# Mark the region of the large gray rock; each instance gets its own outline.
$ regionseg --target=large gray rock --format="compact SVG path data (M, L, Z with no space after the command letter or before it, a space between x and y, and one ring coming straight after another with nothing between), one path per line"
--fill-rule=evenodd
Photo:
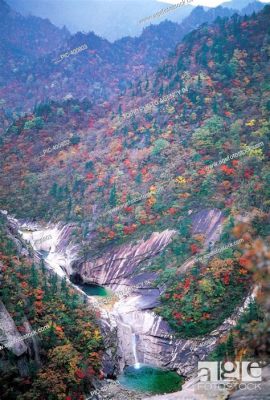
M215 243L218 239L220 235L222 228L222 224L224 217L219 209L214 209L210 210L206 209L194 214L192 221L192 232L198 234L203 234L206 239L206 244L207 246L210 242Z
M125 279L133 276L136 269L141 262L156 255L163 250L164 250L177 231L172 230L166 230L160 233L158 232L153 232L149 239L145 240L140 240L137 244L132 243L126 244L105 253L102 257L84 262L77 266L76 271L81 277L85 283L90 282L109 286L116 290L118 285L125 284Z
M23 354L27 352L27 348L23 341L22 337L18 331L14 322L1 300L0 303L0 342L2 346L8 348L11 352L17 356L21 356Z
M250 385L250 390L246 389L243 389L235 391L229 398L231 400L269 400L270 398L270 366L268 365L267 367L263 368L262 373L262 382L258 382L259 385L255 388L253 389Z

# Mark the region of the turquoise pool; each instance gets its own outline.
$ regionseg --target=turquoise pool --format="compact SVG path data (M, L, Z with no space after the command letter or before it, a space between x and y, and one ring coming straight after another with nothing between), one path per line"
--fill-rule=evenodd
M122 375L118 379L121 384L126 387L130 389L137 390L143 392L147 392L155 394L162 394L175 392L181 390L181 386L183 382L183 378L175 372L171 371L167 371L154 367L146 365L140 364L140 368L131 366L125 368Z

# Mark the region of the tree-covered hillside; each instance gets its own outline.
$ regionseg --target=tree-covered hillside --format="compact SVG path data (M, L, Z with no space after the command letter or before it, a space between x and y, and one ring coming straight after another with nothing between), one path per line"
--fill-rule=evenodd
M175 229L178 233L165 256L153 261L148 268L159 272L160 280L168 282L162 305L158 310L182 336L192 336L209 332L228 316L248 291L251 278L246 270L242 247L233 249L217 257L207 265L198 262L183 278L178 270L183 262L203 249L206 237L192 234L189 212L206 208L221 209L225 217L226 229L219 244L229 243L237 237L233 229L237 229L237 216L245 211L249 215L258 214L254 221L259 236L267 237L270 232L265 223L269 206L269 134L270 90L269 71L270 37L269 23L270 7L266 6L261 13L247 17L218 18L212 25L205 24L186 36L173 55L145 80L141 79L121 96L120 102L105 103L102 111L88 101L67 100L63 102L50 101L36 106L34 113L19 119L9 127L1 143L1 150L4 157L1 166L5 176L0 180L3 187L0 206L21 217L59 221L77 221L82 225L79 241L83 242L85 256L97 254L113 245L140 238L156 230ZM173 98L146 109L129 118L124 118L124 114L176 91L180 91ZM52 147L68 139L69 144L59 148ZM211 168L206 168L225 158L226 162ZM244 150L243 156L227 157Z

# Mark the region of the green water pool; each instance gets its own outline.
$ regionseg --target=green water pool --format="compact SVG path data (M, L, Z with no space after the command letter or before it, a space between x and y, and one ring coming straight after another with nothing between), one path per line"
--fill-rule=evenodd
M103 287L95 284L77 284L78 287L82 290L89 296L98 296L105 297L110 295L110 291Z
M183 382L183 378L175 372L171 371L167 371L146 365L140 364L140 368L135 368L134 366L130 366L125 368L122 375L118 379L121 384L122 385L130 389L137 390L143 392L147 392L155 394L162 394L175 392L181 390L181 386Z

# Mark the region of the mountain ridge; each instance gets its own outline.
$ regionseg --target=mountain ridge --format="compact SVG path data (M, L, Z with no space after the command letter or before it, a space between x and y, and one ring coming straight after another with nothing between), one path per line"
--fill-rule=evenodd
M16 106L19 111L30 111L36 102L44 101L49 96L55 100L62 100L67 94L80 99L88 97L90 101L98 104L111 97L120 96L131 86L136 79L145 79L169 53L174 51L176 46L186 34L203 23L212 22L218 17L229 17L235 12L221 7L205 11L203 7L196 7L186 19L180 25L169 21L165 21L158 25L153 25L145 28L141 36L137 38L125 37L113 43L101 38L92 32L85 34L79 32L72 36L64 28L61 32L46 20L40 20L36 17L17 17L29 27L28 32L19 32L14 39L16 44L17 37L30 37L29 41L25 40L11 47L7 35L12 35L11 29L13 18L7 17L3 26L1 47L5 58L0 66L2 80L0 88L0 100L6 102L6 107ZM89 49L64 60L58 66L53 63L69 49L73 49L86 43ZM45 50L39 51L36 47L36 40L46 43ZM38 35L31 37L34 27L37 22L40 26ZM58 34L58 41L47 41L48 33L55 38ZM73 74L74 84L69 85L69 75ZM23 52L24 56L18 55L18 49ZM27 92L27 99L23 96ZM40 83L33 85L34 81ZM24 78L19 80L19 75ZM6 65L10 65L7 70ZM106 79L106 85L103 84Z

